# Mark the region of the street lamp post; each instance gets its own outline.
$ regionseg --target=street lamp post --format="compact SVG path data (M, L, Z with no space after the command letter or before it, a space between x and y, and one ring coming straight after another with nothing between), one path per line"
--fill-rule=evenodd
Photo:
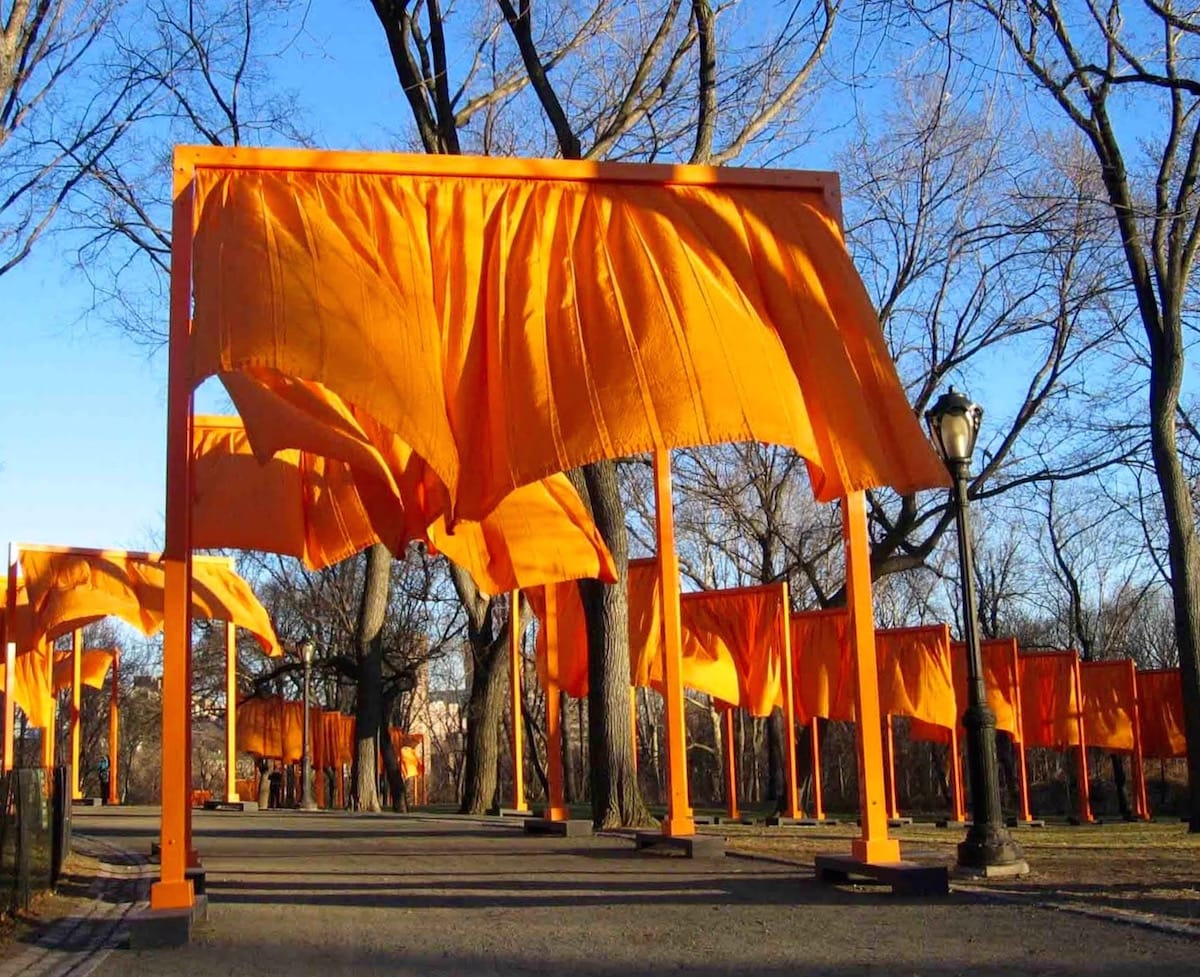
M315 644L311 638L307 638L300 644L300 651L303 664L303 731L302 754L302 794L299 806L301 810L310 811L318 809L312 794L310 711L310 680L311 666L315 650Z
M973 821L957 850L959 870L985 876L1007 876L1024 874L1029 870L1019 846L1011 839L1002 817L997 760L995 715L988 705L985 692L970 539L967 485L971 461L983 413L982 408L952 386L925 415L933 442L951 474L958 543L966 651L968 704L963 720L966 732Z

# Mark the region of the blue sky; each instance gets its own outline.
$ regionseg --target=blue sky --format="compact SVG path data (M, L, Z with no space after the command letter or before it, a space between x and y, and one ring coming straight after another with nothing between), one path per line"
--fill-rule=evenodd
M42 239L32 257L0 280L0 417L0 542L33 542L95 547L151 548L161 544L164 492L166 359L161 353L151 355L88 314L92 296L81 273L70 265L71 240L63 236ZM296 89L321 144L342 149L391 143L405 112L380 27L367 3L314 4L306 35L289 48L279 75L282 84ZM198 399L198 410L221 411L224 398L207 386Z

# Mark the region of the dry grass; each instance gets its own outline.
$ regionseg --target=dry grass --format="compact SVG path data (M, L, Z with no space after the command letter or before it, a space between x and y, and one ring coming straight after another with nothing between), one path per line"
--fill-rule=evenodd
M1122 823L1073 827L1059 826L1013 831L1013 836L1023 848L1031 873L1022 879L987 883L988 888L1051 902L1124 913L1143 913L1200 928L1200 835L1189 835L1185 824L1167 822L1142 824ZM846 851L859 830L852 826L809 828L720 827L727 837L729 850L809 864L816 853ZM964 837L964 829L939 829L929 825L915 825L892 832L901 841L903 857L919 861L953 864L956 844Z
M29 942L36 933L56 920L80 911L83 904L90 898L88 894L91 884L99 869L99 863L94 859L73 853L66 861L57 892L36 894L29 911L20 911L14 915L0 915L0 958L8 954L12 944Z

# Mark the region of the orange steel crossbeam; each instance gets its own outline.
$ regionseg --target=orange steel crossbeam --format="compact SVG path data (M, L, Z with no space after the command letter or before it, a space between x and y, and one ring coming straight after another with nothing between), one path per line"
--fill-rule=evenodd
M889 837L883 774L883 747L869 557L869 542L864 492L852 492L843 499L843 529L845 552L847 602L850 615L849 642L855 677L855 702L858 725L857 747L861 820L861 837L852 842L852 856L867 863L886 863L900 861L899 842Z
M667 740L668 778L668 799L667 814L662 823L662 833L669 837L684 837L696 834L688 789L685 703L682 675L682 634L678 559L675 547L670 461L670 451L661 449L654 452L653 461L655 491L657 554L663 630L664 688Z

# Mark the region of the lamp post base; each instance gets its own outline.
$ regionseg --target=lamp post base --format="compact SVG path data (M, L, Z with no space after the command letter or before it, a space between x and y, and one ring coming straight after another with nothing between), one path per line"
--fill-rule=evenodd
M957 868L969 872L988 870L986 877L995 877L996 873L989 870L1002 869L1011 866L1021 866L1024 870L1009 874L1026 874L1029 868L1024 861L1022 849L1010 837L1003 826L971 824L966 839L959 844L957 850Z

